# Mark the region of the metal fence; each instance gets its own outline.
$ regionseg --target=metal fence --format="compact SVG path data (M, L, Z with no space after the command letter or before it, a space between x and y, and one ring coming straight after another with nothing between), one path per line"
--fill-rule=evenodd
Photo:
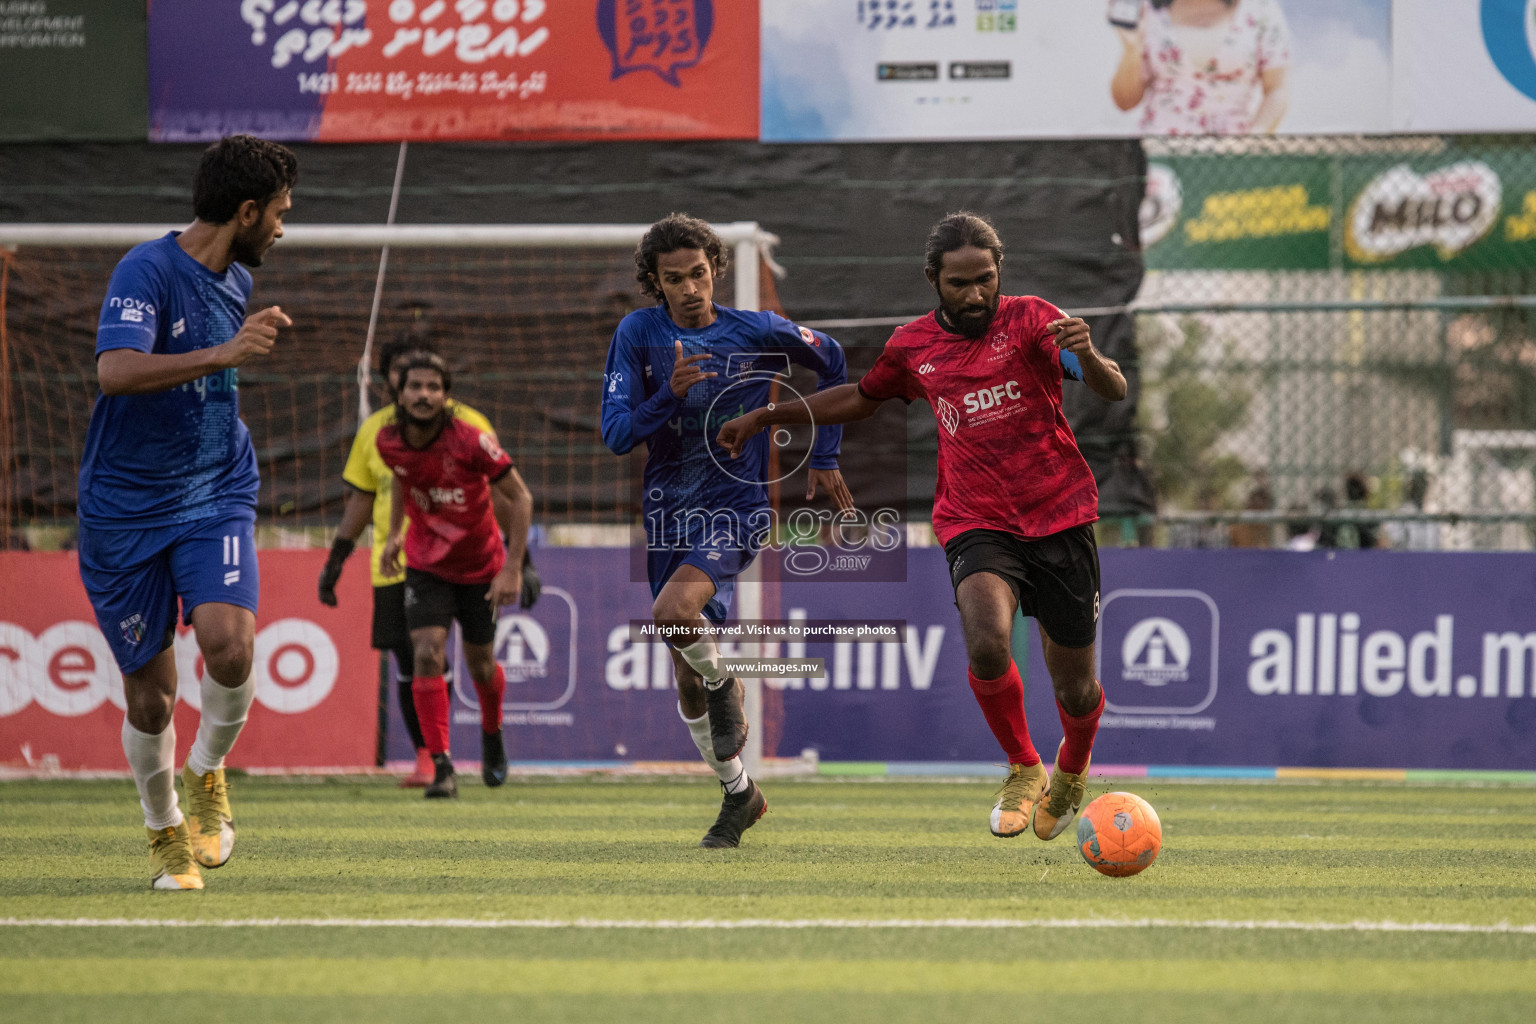
M1135 306L1143 387L1140 415L1144 456L1160 500L1148 541L1171 546L1304 546L1530 549L1536 520L1536 297L1536 144L1530 137L1148 141L1149 187L1141 224L1148 274Z

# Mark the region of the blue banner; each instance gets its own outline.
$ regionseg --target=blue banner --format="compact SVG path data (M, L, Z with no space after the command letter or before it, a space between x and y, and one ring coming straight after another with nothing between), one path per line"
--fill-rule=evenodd
M1107 704L1094 754L1097 766L1228 766L1518 770L1536 767L1536 554L1107 550L1101 553L1103 585L1098 655ZM825 659L824 678L772 680L764 688L766 754L791 757L810 747L825 761L990 762L1002 759L967 686L963 639L941 550L911 549L906 584L793 583L764 586L763 619L904 619L909 625L904 643L783 643L763 656ZM697 756L678 718L669 656L661 643L632 640L628 622L649 617L649 590L627 580L625 549L542 549L537 555L546 590L535 610L503 616L496 650L509 678L505 705L509 757L522 761L688 761ZM1049 762L1062 733L1033 623L1027 629L1026 704L1034 743ZM454 704L454 747L465 760L478 757L479 710L461 662ZM411 757L396 716L388 748L392 760Z

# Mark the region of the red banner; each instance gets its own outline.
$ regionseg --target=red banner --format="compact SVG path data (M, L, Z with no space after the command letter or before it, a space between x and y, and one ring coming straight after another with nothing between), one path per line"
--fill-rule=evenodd
M155 0L149 14L151 137L158 141L206 140L245 130L271 138L323 141L490 139L539 140L757 138L759 121L759 6L757 0L298 0Z
M349 572L338 588L340 608L320 605L314 591L326 551L261 551L261 606L255 644L256 697L246 727L226 763L235 768L306 768L367 766L374 764L378 705L378 657L369 647L370 592L367 572ZM86 770L127 770L120 737L124 713L123 681L86 598L74 553L0 552L0 766ZM196 734L202 660L191 630L180 631L175 642L180 688L175 713L179 765Z

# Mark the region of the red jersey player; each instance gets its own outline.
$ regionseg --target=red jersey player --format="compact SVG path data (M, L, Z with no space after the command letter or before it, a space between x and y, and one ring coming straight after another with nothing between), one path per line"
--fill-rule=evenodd
M440 356L418 352L402 372L397 421L380 430L376 444L382 460L394 473L389 535L381 557L384 572L397 573L402 545L406 556L405 615L414 648L413 698L424 739L434 762L434 781L424 790L427 798L457 796L457 783L448 750L449 718L445 650L449 627L456 618L461 627L466 663L479 697L482 720L482 777L488 786L500 785L506 778L507 763L501 731L505 674L492 653L498 607L518 600L521 589L521 570L532 505L528 489L494 438L451 414L447 402L452 377ZM490 489L494 487L508 499L513 509L505 549L493 513ZM410 523L402 542L407 497L410 502Z
M1009 757L1009 775L991 815L992 834L1011 838L1032 825L1038 838L1051 839L1064 832L1083 800L1091 750L1105 698L1095 675L1094 648L1099 599L1099 567L1092 525L1097 518L1097 488L1061 409L1062 378L1080 379L1104 400L1119 401L1128 387L1117 365L1094 349L1087 324L1041 299L1000 295L1001 241L987 220L963 211L940 220L928 239L925 274L939 295L937 310L896 330L871 369L858 384L827 389L802 402L765 406L723 425L718 443L735 454L755 432L776 423L836 424L867 418L888 398L928 400L940 424L933 527L946 552L966 643L970 685L993 733ZM1021 678L1011 656L1010 634L1016 608L1037 619L1064 732L1049 782L1025 721Z

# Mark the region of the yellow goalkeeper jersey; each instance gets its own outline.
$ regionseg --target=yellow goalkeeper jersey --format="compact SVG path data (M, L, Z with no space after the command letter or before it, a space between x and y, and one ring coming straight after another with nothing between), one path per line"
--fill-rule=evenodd
M404 582L404 571L395 576L386 576L381 569L382 546L389 529L392 494L392 474L381 458L376 443L379 432L386 426L395 422L397 417L396 405L392 403L365 418L356 435L343 474L344 481L359 490L374 495L370 561L372 585L378 587ZM495 432L489 421L480 412L462 403L450 401L449 406L455 417L494 437Z

